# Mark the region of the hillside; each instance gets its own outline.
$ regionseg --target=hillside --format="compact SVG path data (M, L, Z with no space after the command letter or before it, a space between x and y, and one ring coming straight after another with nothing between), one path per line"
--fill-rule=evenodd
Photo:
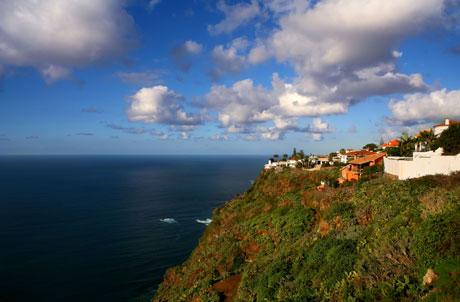
M460 301L460 174L449 176L431 176L409 181L395 181L379 177L350 186L335 188L327 186L322 193L315 189L320 180L333 184L339 172L333 169L313 172L286 169L280 172L262 171L256 182L244 193L214 211L213 221L206 229L197 247L184 264L168 270L152 301L371 301L375 300L398 301Z

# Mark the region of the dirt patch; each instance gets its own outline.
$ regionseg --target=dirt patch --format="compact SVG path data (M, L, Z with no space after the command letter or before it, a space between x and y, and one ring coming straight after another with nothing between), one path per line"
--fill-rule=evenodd
M236 275L224 280L220 281L214 284L213 286L217 291L221 293L225 296L224 301L226 302L230 302L234 301L234 299L237 293L240 283L241 283L242 275Z
M325 236L331 229L332 228L330 224L325 221L321 220L319 224L318 231L322 236Z

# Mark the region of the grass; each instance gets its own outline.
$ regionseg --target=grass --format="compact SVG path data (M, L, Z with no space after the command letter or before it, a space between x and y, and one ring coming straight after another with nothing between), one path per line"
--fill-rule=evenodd
M397 181L382 178L380 169L368 171L365 179L354 186L345 188L335 188L336 180L339 175L338 169L332 168L313 172L285 169L280 172L263 171L255 183L244 193L214 211L213 222L207 227L199 244L185 263L168 271L152 301L240 301L450 301L459 301L460 241L460 174L449 176L428 176L417 180ZM429 268L434 269L439 275L439 280L431 286L422 285L423 277ZM213 285L227 283L235 288L220 293ZM317 192L315 188L322 180L329 184L324 192ZM242 279L238 285L229 281L238 280ZM231 297L225 297L229 292L234 292Z

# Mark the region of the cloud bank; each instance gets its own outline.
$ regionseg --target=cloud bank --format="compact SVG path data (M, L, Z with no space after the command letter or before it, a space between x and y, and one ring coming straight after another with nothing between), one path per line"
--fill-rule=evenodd
M64 1L44 0L40 1L28 0L0 1L0 65L7 67L33 67L40 72L45 81L49 84L62 79L70 79L73 68L81 68L89 65L105 63L122 58L127 51L133 47L135 43L130 37L133 31L133 21L123 8L124 1L118 0L109 1L101 0L72 0Z

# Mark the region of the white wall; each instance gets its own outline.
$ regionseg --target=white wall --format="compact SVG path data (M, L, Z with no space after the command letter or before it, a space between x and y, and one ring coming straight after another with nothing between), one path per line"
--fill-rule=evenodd
M453 172L460 171L460 154L453 156L442 156L438 153L432 152L414 152L413 158L388 157L384 158L385 173L391 174L396 176L401 180L420 177L427 175L442 174L447 175Z

